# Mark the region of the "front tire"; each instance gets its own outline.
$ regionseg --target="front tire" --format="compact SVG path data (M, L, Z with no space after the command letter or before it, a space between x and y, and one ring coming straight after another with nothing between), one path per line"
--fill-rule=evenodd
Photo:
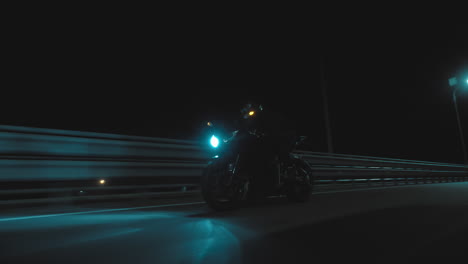
M242 201L245 199L248 188L249 182L248 180L240 181L235 176L237 175L232 175L232 182L228 185L224 184L229 172L228 169L228 163L217 160L210 163L204 171L201 181L201 187L202 195L208 206L217 211L232 210L237 209L242 206Z

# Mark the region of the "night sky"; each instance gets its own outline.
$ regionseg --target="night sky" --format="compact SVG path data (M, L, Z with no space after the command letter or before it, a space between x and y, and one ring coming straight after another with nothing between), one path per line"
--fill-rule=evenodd
M198 140L200 129L208 119L233 119L242 104L250 100L258 101L268 109L284 112L296 125L299 134L310 136L308 144L311 150L325 152L327 148L320 81L320 60L325 65L332 134L335 152L340 153L460 163L463 159L448 79L458 71L468 69L467 23L416 22L355 20L351 19L312 21L311 24L274 22L269 20L244 21L241 17L224 23L203 18L187 19L132 18L119 20L105 19L90 22L84 18L63 23L59 20L43 18L39 21L17 20L3 36L8 48L3 49L3 74L0 123L3 124ZM468 92L459 95L459 107L466 141L468 141Z

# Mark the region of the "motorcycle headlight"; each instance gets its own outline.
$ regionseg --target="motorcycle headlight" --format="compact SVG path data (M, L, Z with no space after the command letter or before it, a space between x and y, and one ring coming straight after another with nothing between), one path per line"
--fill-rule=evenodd
M210 143L212 147L216 148L219 146L219 142L220 143L218 138L214 135L213 135L210 140Z

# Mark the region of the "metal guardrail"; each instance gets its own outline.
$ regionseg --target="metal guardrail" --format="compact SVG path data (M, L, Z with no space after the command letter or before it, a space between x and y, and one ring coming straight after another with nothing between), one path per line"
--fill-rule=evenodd
M195 192L203 169L210 153L192 141L158 138L128 136L98 133L6 126L0 126L0 205L31 201L32 202L83 200L145 197L171 195L175 193ZM348 185L352 186L369 185L407 184L458 181L466 181L468 177L468 169L465 165L422 161L303 151L296 151L295 154L308 162L313 170L315 183L322 186L329 185ZM99 186L97 180L106 179L106 186Z
M356 166L376 168L388 168L411 169L411 168L418 169L424 169L422 168L433 169L458 170L468 169L467 165L460 164L442 163L426 161L408 160L389 158L375 157L355 155L322 153L320 152L296 151L297 155L309 160L317 165L329 165L347 167Z
M70 158L74 160L78 158L110 158L115 159L124 158L135 159L194 160L201 160L206 159L202 148L193 141L159 138L154 138L83 132L49 129L30 128L9 126L4 126L0 125L0 155L5 157L12 156L55 157Z
M467 165L409 160L364 156L301 151L295 153L311 165L315 178L317 184L334 184L346 182L352 185L358 182L364 182L368 184L375 183L379 183L383 185L404 183L407 184L464 181L468 180L468 169Z

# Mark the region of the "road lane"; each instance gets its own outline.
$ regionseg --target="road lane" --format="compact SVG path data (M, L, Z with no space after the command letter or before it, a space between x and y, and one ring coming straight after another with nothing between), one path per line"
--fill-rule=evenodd
M86 213L98 211L114 210L132 210L139 209L142 207L177 206L180 204L189 203L204 203L201 193L194 193L194 194L186 196L168 198L146 199L117 200L101 201L95 201L83 203L53 203L41 206L34 205L26 206L22 205L16 207L2 208L0 212L0 222L26 218L38 218L66 214L70 213L75 214ZM398 186L369 186L366 184L361 186L353 186L347 185L341 187L337 185L329 186L318 186L314 188L313 195L319 195L328 193L351 192L360 191L364 189L369 190L385 188L395 188L404 187L408 185Z
M0 263L134 263L286 263L312 263L339 263L344 256L346 261L357 261L368 263L412 263L416 260L465 257L468 244L468 183L447 183L357 191L344 191L315 194L307 204L292 204L281 198L271 199L233 212L212 212L203 204L158 208L142 208L130 210L104 211L81 214L66 214L48 217L3 221L0 225Z

